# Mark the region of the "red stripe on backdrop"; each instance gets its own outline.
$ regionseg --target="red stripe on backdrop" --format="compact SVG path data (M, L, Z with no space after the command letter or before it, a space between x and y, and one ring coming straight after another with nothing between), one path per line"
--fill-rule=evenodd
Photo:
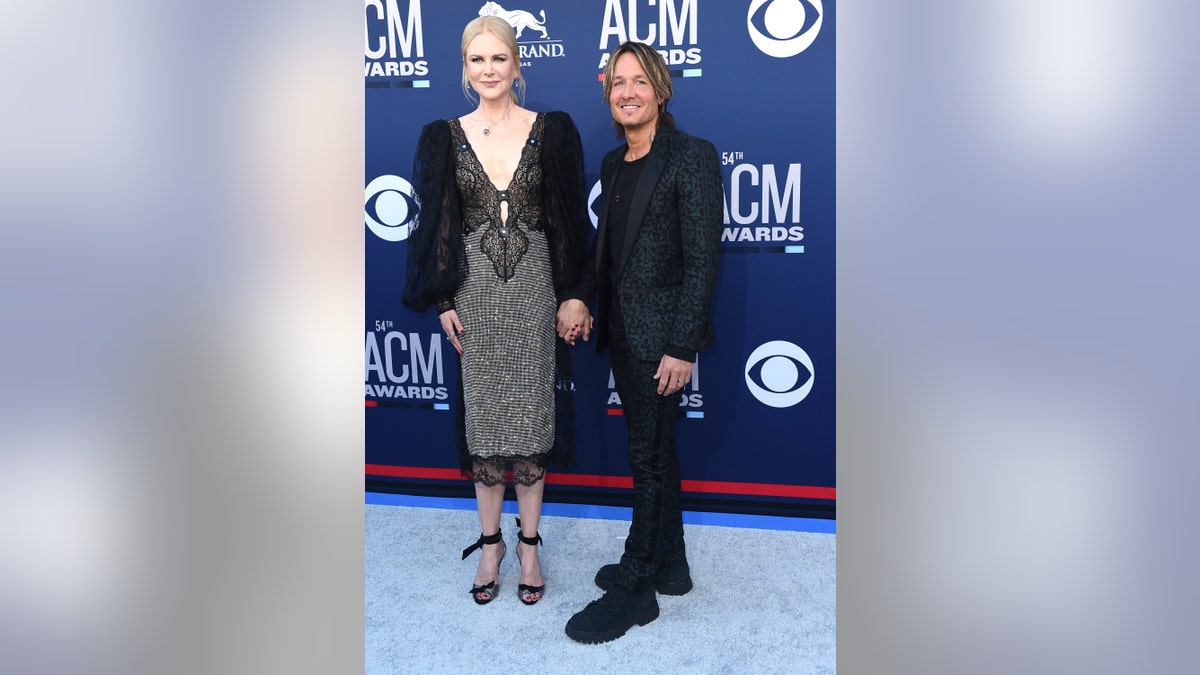
M682 480L682 491L715 494L751 495L836 500L836 488L828 487L697 480ZM429 479L454 480L462 478L459 469L411 467L375 464L365 464L366 475ZM554 485L562 485L632 489L632 477L579 474L549 473L545 482Z

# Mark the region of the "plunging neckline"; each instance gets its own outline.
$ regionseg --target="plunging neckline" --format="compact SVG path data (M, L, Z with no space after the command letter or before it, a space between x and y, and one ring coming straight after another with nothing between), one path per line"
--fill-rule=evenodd
M535 118L528 135L523 143L518 163L514 168L507 185L504 189L498 188L493 179L486 170L474 150L473 144L467 139L465 131L462 127L461 122L457 117L453 119L465 142L464 150L468 151L472 160L486 178L489 184L496 193L506 192L510 190L513 181L519 173L522 167L526 162L535 137L537 125L543 114L539 112L535 114Z

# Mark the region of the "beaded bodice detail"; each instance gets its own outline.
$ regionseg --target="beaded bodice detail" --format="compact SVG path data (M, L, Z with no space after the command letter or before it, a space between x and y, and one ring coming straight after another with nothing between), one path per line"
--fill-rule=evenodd
M543 180L540 155L544 132L544 116L538 113L507 189L499 191L488 176L466 137L458 120L451 120L450 127L456 150L456 179L461 197L464 236L482 230L479 243L480 249L492 263L497 277L506 281L512 278L517 265L529 249L528 232L541 230L542 210L540 191ZM502 218L501 202L508 203L507 221Z

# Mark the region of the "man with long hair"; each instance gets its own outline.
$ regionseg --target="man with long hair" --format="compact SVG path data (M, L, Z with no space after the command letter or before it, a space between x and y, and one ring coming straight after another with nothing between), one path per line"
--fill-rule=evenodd
M603 91L622 145L609 152L602 161L598 229L577 290L568 294L558 313L558 334L573 344L577 334L587 339L593 326L586 302L598 295L596 327L598 352L611 346L610 361L628 429L628 452L634 487L633 518L620 562L601 567L594 581L607 593L570 618L565 631L574 640L591 644L617 639L634 625L646 625L660 614L655 592L681 596L692 588L683 535L680 477L674 435L683 388L690 380L696 356L715 342L709 311L716 283L723 214L723 189L717 152L710 142L679 131L666 107L674 92L666 62L651 46L627 41L616 48L605 66Z

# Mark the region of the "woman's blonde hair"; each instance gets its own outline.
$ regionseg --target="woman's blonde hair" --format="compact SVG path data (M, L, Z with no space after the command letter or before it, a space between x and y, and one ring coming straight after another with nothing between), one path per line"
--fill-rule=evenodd
M515 73L514 89L509 92L514 104L523 105L526 83L520 70L519 51L513 27L507 22L497 16L479 16L467 24L462 34L461 49L463 59L462 86L463 93L472 104L478 103L469 85L466 57L469 43L481 34L487 32L497 37L509 50L514 63Z

